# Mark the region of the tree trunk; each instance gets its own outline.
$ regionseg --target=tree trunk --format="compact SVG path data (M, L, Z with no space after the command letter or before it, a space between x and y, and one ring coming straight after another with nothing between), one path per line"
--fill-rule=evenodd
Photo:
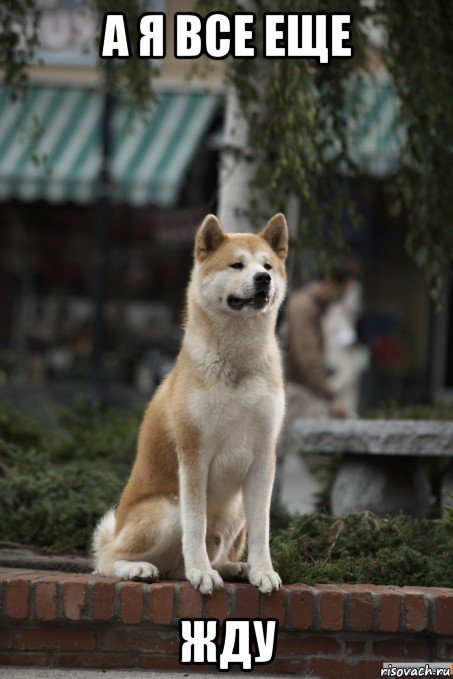
M225 119L225 129L220 162L220 179L218 217L224 229L231 232L244 232L252 230L250 219L247 213L250 205L250 181L253 171L253 166L248 139L248 124L242 113L234 86L229 85L227 92Z

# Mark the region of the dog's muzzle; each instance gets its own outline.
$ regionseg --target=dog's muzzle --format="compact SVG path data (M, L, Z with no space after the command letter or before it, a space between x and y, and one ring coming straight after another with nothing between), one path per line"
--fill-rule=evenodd
M242 298L230 295L227 300L229 307L235 310L240 310L245 307L246 307L258 310L262 309L270 302L270 292L271 276L265 272L261 272L254 275L254 284L255 292L250 298Z

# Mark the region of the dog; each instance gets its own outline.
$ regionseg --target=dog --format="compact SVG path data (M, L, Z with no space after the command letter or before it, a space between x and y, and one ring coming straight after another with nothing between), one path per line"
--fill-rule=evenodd
M281 587L281 579L273 569L269 546L269 514L275 467L275 450L284 415L284 391L281 358L276 336L277 314L286 293L285 262L288 250L288 232L285 216L277 213L259 234L225 233L215 215L207 215L196 233L193 270L187 291L185 329L182 345L174 367L156 391L146 410L140 429L135 463L117 508L111 510L99 521L92 539L95 567L98 573L125 579L155 581L158 577L186 579L204 595L223 586L223 579L246 579L266 594ZM248 532L248 563L240 561Z

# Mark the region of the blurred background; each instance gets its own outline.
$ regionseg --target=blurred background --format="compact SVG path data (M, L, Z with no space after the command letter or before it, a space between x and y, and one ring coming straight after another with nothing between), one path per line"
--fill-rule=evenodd
M140 113L121 87L115 87L115 62L99 62L95 48L99 19L89 3L60 0L39 0L38 40L32 60L25 68L28 80L20 94L5 81L0 90L0 397L43 417L49 403L69 402L78 392L111 405L131 405L145 402L171 365L179 346L185 287L190 273L193 233L206 211L224 213L227 230L236 228L225 205L238 180L219 177L222 155L228 155L235 132L224 128L228 109L227 62L200 60L196 63L173 58L173 15L177 10L191 11L196 3L167 0L146 3L150 10L167 12L167 58L152 65L153 100ZM361 98L361 113L349 133L349 150L356 167L340 177L344 191L360 218L355 226L345 217L340 228L361 285L362 305L354 320L355 340L364 350L357 409L362 414L391 399L403 405L448 400L453 395L453 310L449 272L440 297L433 303L424 273L406 252L407 218L404 209L395 217L388 189L398 176L402 152L398 94L384 58L385 40L372 26L368 28L367 71L350 95ZM290 287L303 280L302 269L310 269L310 255L306 251L303 267L292 265ZM301 201L296 195L296 204L282 205L294 230Z

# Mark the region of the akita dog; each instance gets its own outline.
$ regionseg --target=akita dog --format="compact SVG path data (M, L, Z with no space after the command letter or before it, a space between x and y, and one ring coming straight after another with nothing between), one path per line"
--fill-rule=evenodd
M284 414L284 393L281 359L276 337L276 316L286 293L285 261L288 248L288 232L284 215L276 214L259 235L225 233L216 217L209 214L198 229L195 240L193 271L187 292L187 304L184 339L174 367L156 391L145 413L140 430L136 460L118 506L103 517L95 530L93 544L96 569L101 574L136 580L156 580L160 575L167 578L185 578L204 595L223 585L222 578L245 577L265 594L279 588L282 580L273 569L269 549L269 513L275 466L275 449ZM248 563L239 562L248 531Z

